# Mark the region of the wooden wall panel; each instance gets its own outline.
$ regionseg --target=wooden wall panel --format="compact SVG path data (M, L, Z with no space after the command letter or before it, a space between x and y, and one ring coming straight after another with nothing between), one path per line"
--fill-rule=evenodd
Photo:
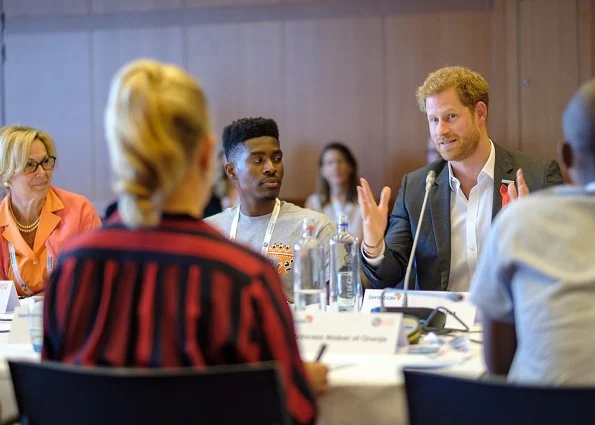
M383 39L381 18L351 18L297 21L285 23L285 33L286 115L287 131L283 141L287 160L285 191L293 197L305 197L314 190L320 149L330 140L339 139L345 142L353 151L360 164L360 175L369 179L373 187L379 190L383 181L385 164L383 148L384 142L384 119L383 106L385 93L382 44Z
M560 113L570 94L595 71L595 0L453 0L449 2L404 0L398 2L351 0L55 0L4 0L7 16L6 117L43 126L59 136L61 159L57 177L102 204L113 196L105 179L109 169L103 136L103 113L109 80L119 66L134 57L147 56L182 64L201 80L209 97L218 136L223 126L242 116L270 115L279 122L287 169L282 196L302 199L314 189L319 150L329 139L340 138L352 147L360 163L360 174L370 179L376 194L384 184L397 190L403 174L422 165L428 132L426 120L416 107L415 91L429 71L448 64L463 64L484 73L491 85L489 132L494 141L505 146L552 155L559 137ZM61 176L62 170L80 170L83 176L74 180ZM36 98L35 106L21 91ZM531 81L526 87L521 84L524 78Z
M120 12L148 11L161 10L173 10L183 8L183 0L114 0L92 0L92 12L98 14Z
M578 22L578 45L579 75L579 82L582 83L592 78L593 76L593 70L592 66L593 58L590 53L592 50L594 41L592 37L592 27L591 8L595 1L589 0L577 0L578 12L577 11Z
M592 77L595 77L595 0L591 0L590 8L589 8L591 19L591 51L587 53L587 57L591 57L592 63L591 69L591 73Z
M519 95L518 25L518 9L516 1L504 0L494 0L491 15L491 35L492 67L489 78L491 93L490 99L488 128L490 137L497 143L505 147L518 150L520 146Z
M427 139L430 135L426 118L418 109L415 93L417 88L422 84L428 73L444 66L453 65L467 66L481 73L489 80L491 72L491 56L490 15L485 12L447 12L391 16L386 19L385 44L387 90L386 106L387 134L384 154L387 170L384 181L391 186L395 197L403 174L414 170L425 164L425 152Z
M3 0L3 9L8 19L26 17L57 16L84 15L88 13L89 9L88 0L62 0L58 1L42 0Z
M521 144L523 150L555 158L557 154L557 144L562 139L561 122L561 114L569 98L579 85L578 52L577 1L553 0L545 2L538 0L522 0L520 4L519 12L520 32L520 76L521 80L520 97Z
M191 8L196 7L219 6L239 6L269 4L280 4L282 0L185 0L186 5Z
M93 197L93 170L91 136L90 90L91 84L90 77L89 38L88 33L74 32L56 34L38 33L12 35L6 35L7 59L5 66L6 86L6 123L30 125L45 130L55 139L58 153L58 166L54 175L54 183L63 188L80 193L89 197Z
M104 135L104 112L111 81L116 72L125 64L135 59L142 58L150 58L183 66L182 32L181 28L145 28L147 29L98 31L93 34L93 71L94 75L93 90L93 156L95 163L92 169L95 173L95 203L102 207L115 198L111 189L109 157Z
M436 36L437 29L434 28L439 17L434 14L393 16L386 19L385 43L387 92L385 115L387 123L387 135L384 148L385 160L390 163L384 180L391 189L395 198L400 185L402 176L424 164L426 145L429 134L427 121L424 115L418 108L415 93L418 86L422 84L428 73L444 65L441 57L439 40Z
M283 74L281 56L281 23L257 23L253 24L205 26L190 26L187 31L187 46L188 68L201 82L208 96L210 108L213 115L214 129L218 138L224 126L239 118L261 116L276 118L283 130L283 121L280 117L284 99L283 88L281 80Z

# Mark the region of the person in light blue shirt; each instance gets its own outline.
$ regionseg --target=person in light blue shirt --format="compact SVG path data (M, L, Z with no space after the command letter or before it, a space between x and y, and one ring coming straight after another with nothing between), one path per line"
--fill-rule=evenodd
M471 299L482 312L484 323L484 352L487 368L493 374L507 375L509 380L517 382L562 385L595 385L595 334L591 326L595 321L595 131L595 79L586 84L572 97L563 114L563 128L566 141L561 149L562 158L575 185L557 187L522 199L506 208L496 220L489 235L471 286Z

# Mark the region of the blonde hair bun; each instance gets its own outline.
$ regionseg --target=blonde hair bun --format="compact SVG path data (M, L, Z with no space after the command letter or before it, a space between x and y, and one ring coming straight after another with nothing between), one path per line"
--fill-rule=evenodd
M211 131L205 96L198 82L186 72L176 66L143 58L126 65L113 78L105 114L105 130L109 149L113 183L113 188L119 198L119 211L125 224L130 227L152 227L158 224L162 213L163 203L184 177L193 153L197 146Z

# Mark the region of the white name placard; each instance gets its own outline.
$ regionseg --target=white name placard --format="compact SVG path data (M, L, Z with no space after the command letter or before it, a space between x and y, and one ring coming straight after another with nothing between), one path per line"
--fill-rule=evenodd
M0 314L8 313L14 311L15 307L19 306L19 301L15 286L13 281L5 280L0 280Z
M294 313L294 321L296 329L298 343L302 355L309 359L313 359L323 343L327 345L327 351L336 354L355 354L380 355L395 354L399 337L402 333L402 314L384 314L362 315L358 313L320 312L304 313Z
M29 310L28 305L22 305L15 308L13 316L12 323L10 331L8 338L8 343L13 344L31 344L31 340L29 330Z
M383 290L377 289L366 289L364 293L364 297L361 309L361 313L370 313L373 308L381 307L381 303L380 299L382 295ZM386 292L383 297L384 299L384 304L387 306L402 306L403 302L403 297L401 292Z
M468 293L460 293L441 291L407 291L408 307L423 307L434 308L441 306L453 311L470 329L473 327L476 313L476 308L468 299ZM370 313L373 308L380 307L380 300L383 290L379 289L365 289L364 298L361 310L362 313ZM384 302L385 306L403 306L403 292L386 292L384 295ZM463 329L463 326L451 315L447 314L445 327L455 329Z

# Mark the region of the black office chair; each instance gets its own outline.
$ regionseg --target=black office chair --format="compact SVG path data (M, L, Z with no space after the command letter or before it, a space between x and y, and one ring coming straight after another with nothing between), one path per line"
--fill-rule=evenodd
M232 424L277 425L288 424L284 396L281 389L275 364L271 362L251 365L235 365L210 367L203 370L187 368L183 369L134 369L95 367L80 367L50 362L35 363L16 361L8 361L19 412L21 425L125 425L133 424L152 425L199 424L219 425Z
M473 380L409 370L404 370L410 425L523 425L536 424L541 425L590 424L593 420L592 408L595 400L595 388L579 387L551 387L518 385L495 379Z

